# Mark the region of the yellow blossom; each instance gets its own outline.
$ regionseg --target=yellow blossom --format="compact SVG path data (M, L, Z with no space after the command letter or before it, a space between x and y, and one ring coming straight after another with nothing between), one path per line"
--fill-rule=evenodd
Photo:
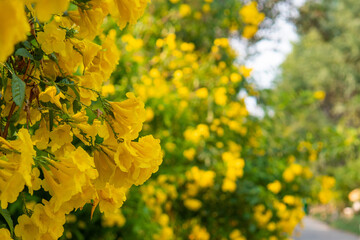
M196 89L196 93L197 97L198 97L202 99L204 99L208 97L208 92L207 88L203 88L205 87L201 88L197 90Z
M281 184L280 181L276 180L273 182L268 184L267 186L268 190L269 190L274 193L276 194L280 192L281 188Z
M183 153L184 157L191 161L194 159L196 152L197 151L193 148L192 148L185 150Z
M231 240L246 240L246 239L242 234L240 230L236 229L232 231L229 236Z
M215 89L215 95L214 93L215 98L215 102L216 104L221 106L225 106L227 101L226 89L224 87L220 87L220 88Z
M225 178L222 185L222 191L227 192L234 192L236 189L236 182L233 181L233 180L226 178Z
M115 1L110 1L109 5L109 9L110 13L115 20L117 20L118 25L122 29L128 24L126 23L132 24L130 25L135 24L138 19L142 16L147 5L148 0L113 0Z
M324 100L326 95L327 94L323 91L315 91L314 94L314 98L318 100Z
M256 33L258 31L258 27L253 25L247 25L246 27L245 25L242 35L243 37L249 39L253 37Z
M190 236L189 234L189 239L192 240L206 240L210 239L210 235L207 231L206 228L202 227L198 225L195 225L192 230Z
M0 55L0 62L4 62L8 57L14 50L14 45L21 41L23 41L27 38L26 34L30 31L30 27L27 20L24 9L23 1L19 0L15 0L7 1L2 0L0 3L0 44L1 48Z
M29 134L27 130L21 129L18 133L18 137L16 140L8 142L0 136L0 146L4 149L11 151L5 155L0 154L0 196L1 208L6 209L8 203L14 202L17 198L19 194L23 189L25 184L32 188L32 175L31 177L32 165L34 164L33 157L35 155L35 151Z
M65 30L58 27L55 21L53 21L50 23L45 25L44 28L44 32L39 32L37 38L40 44L42 49L46 54L50 54L54 52L58 53L62 53L65 49L65 44L64 40L65 40L66 31Z
M196 199L189 198L184 200L184 206L190 210L192 211L196 211L201 208L202 204L202 202Z
M247 68L247 67L243 65L241 66L240 67L240 73L246 78L250 76L253 69L251 68Z
M257 9L257 2L253 1L241 8L241 9L239 12L245 24L258 25L264 20L265 16L263 13L259 13Z
M187 4L181 4L179 9L179 13L181 17L183 17L187 16L191 14L191 7Z
M108 85L104 85L102 88L102 92L105 97L106 97L115 93L115 89L114 85L110 84L106 84Z
M0 239L5 240L12 240L12 238L11 238L9 230L5 228L1 228L0 231Z
M35 0L32 2L36 2L36 8L35 6L36 15L40 21L48 21L54 13L55 14L60 14L65 11L66 11L69 4L69 0Z

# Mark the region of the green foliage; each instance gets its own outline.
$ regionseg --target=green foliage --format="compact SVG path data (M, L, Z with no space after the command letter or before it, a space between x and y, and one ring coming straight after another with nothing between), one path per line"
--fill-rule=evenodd
M360 29L357 14L360 9L356 0L346 0L316 1L308 0L300 10L300 15L295 21L301 39L293 45L293 49L282 65L282 74L274 89L265 91L261 95L263 100L274 116L269 116L269 134L276 133L276 139L294 144L306 139L316 142L321 142L322 148L313 167L318 174L329 174L336 177L337 181L338 201L347 202L347 194L359 185L357 170L359 163L359 140L360 108L358 91L360 82L359 62L360 52L360 41L357 35ZM317 98L319 92L324 92L324 98Z

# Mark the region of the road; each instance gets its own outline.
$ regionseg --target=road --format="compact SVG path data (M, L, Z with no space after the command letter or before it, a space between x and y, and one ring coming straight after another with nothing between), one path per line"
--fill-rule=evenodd
M332 228L324 223L315 219L309 217L305 217L303 221L304 228L303 229L299 228L298 232L302 233L301 234L300 236L294 237L294 240L360 240L360 236L358 236L338 230L336 230ZM299 234L295 234L295 236L297 235Z

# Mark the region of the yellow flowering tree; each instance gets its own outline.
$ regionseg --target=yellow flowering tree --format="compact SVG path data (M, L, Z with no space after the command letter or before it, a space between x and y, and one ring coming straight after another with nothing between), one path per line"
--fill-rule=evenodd
M147 1L55 0L12 1L0 0L0 42L2 47L0 51L0 106L1 110L0 135L0 195L1 213L8 225L8 230L1 228L1 239L58 239L63 235L66 218L73 210L82 209L85 204L91 204L92 213L97 206L104 215L109 217L121 207L131 186L143 184L158 168L162 161L162 153L159 140L150 135L139 137L146 115L144 103L132 93L128 93L123 101L109 101L105 99L102 89L104 82L108 81L118 62L120 55L116 42L116 31L112 30L105 33L102 24L107 21L115 21L122 30L128 24L133 25L143 13L147 4ZM17 223L14 228L13 220Z
M171 1L159 0L153 2L149 9L149 14L145 14L141 24L135 26L130 33L125 33L116 41L122 46L121 53L120 66L114 74L114 82L103 87L109 94L109 99L117 99L117 93L126 90L132 91L146 103L146 118L143 131L152 133L161 139L165 154L164 162L158 173L140 189L132 189L128 196L127 206L112 220L112 230L125 239L274 239L287 239L305 214L303 200L310 197L310 183L314 180L311 170L302 163L310 153L294 147L282 153L277 147L268 148L271 138L265 126L266 122L249 115L244 99L238 92L245 92L251 96L259 96L250 79L251 69L240 63L241 57L237 56L231 45L230 36L239 37L252 37L255 33L265 16L259 11L256 2L242 5L237 1L218 2L214 1ZM231 11L221 10L223 6L232 6ZM248 33L247 27L252 28L252 34ZM235 27L234 18L239 23ZM108 23L109 30L113 24Z

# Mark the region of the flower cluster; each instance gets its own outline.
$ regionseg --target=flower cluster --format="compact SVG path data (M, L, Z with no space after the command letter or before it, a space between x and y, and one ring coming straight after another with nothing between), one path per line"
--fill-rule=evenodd
M122 212L127 220L121 231L127 238L166 239L184 238L195 239L286 239L292 235L295 225L299 223L304 215L302 199L310 196L309 181L313 180L311 171L301 161L310 155L294 147L292 152L288 152L281 156L275 150L267 149L268 133L264 132L259 120L250 115L241 92L251 96L258 96L250 80L251 69L234 61L238 57L232 48L229 39L225 37L214 38L209 46L191 42L175 27L158 29L154 25L151 35L136 27L137 35L131 36L125 34L120 39L123 44L121 64L125 67L118 71L122 77L120 82L115 82L113 87L119 91L124 88L133 90L146 104L147 117L143 129L153 133L162 140L166 158L157 176L149 181L138 191L132 191L128 196L128 204L133 201L136 209ZM194 15L198 5L169 1L174 5L168 10L169 18L179 18L180 22ZM164 1L158 0L152 13L144 17L143 22L156 22L159 14L156 7L162 8ZM132 221L132 216L140 212L143 219L152 219L146 222ZM150 46L145 49L138 46L145 46L144 37ZM141 73L141 77L133 75L134 69ZM208 40L206 36L197 35L199 39ZM182 13L172 15L174 8ZM183 4L191 6L189 11ZM203 3L211 5L215 2Z
M257 2L250 2L239 11L239 12L242 17L243 21L246 25L243 31L242 35L246 38L251 38L254 36L258 29L258 27L264 19L266 14L258 12L257 6Z
M126 198L126 194L132 185L141 185L157 170L162 161L162 153L159 140L150 135L139 137L146 115L144 103L132 93L127 93L125 100L112 102L105 99L102 93L102 87L109 79L119 60L120 54L116 44L116 30L111 30L104 34L102 24L112 18L123 28L128 24L134 24L144 11L148 1L105 1L99 0L81 1L56 0L46 1L17 1L0 1L0 25L2 49L0 55L1 70L0 101L1 114L0 137L0 198L1 208L5 209L17 200L21 192L24 198L18 200L26 207L26 196L37 196L36 204L26 209L25 213L18 218L14 231L15 235L24 239L59 239L64 232L65 216L75 209L81 208L88 203L93 204L92 211L98 206L101 212L110 217L119 210ZM6 230L1 230L3 240L11 237ZM13 227L9 224L12 236Z

